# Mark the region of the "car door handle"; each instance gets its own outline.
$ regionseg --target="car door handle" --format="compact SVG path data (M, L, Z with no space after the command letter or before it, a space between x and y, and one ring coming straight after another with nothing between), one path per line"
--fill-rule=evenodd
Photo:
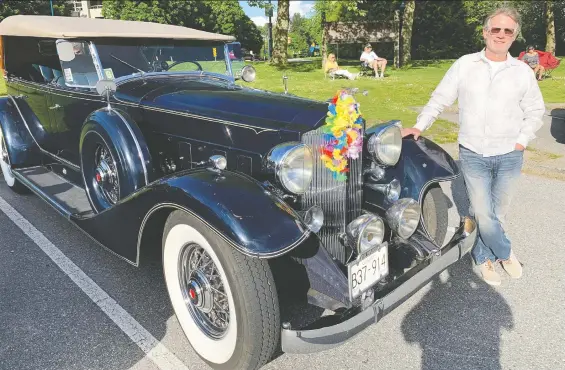
M49 107L50 110L61 108L61 106L57 104L56 104L53 106Z

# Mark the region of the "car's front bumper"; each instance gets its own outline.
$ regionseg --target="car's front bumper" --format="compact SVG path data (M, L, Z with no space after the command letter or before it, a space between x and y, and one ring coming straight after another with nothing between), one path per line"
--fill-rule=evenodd
M467 218L451 241L442 250L440 256L435 257L431 263L381 299L378 299L367 308L356 315L344 321L334 325L312 330L296 330L281 328L281 343L283 351L289 353L308 353L317 352L337 347L371 325L377 322L409 298L437 275L452 264L460 259L472 249L476 242L477 232L474 222Z

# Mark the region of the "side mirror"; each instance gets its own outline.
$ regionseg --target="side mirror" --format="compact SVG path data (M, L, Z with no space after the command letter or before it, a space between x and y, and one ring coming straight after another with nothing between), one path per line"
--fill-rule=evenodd
M98 93L102 96L106 95L108 106L107 105L108 110L111 110L110 101L110 95L114 93L117 89L115 82L113 80L104 79L100 80L96 83L96 89Z
M250 65L247 65L242 68L241 73L242 79L246 82L251 82L255 80L256 76L256 71L254 67Z
M112 80L106 79L102 79L97 82L96 87L97 92L102 96L115 92L117 88L115 82Z

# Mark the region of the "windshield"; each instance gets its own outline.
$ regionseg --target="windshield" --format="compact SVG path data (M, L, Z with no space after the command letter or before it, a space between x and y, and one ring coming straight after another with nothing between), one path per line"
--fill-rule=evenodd
M157 43L153 44L134 45L106 44L97 42L96 46L105 78L113 79L141 72L197 72L201 71L229 75L227 63L224 51L224 44L220 43L195 46L191 46L179 44L172 44L166 45Z

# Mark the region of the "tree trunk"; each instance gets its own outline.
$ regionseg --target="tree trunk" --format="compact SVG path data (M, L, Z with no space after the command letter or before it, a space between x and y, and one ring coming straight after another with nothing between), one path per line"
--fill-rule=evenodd
M327 58L327 51L328 33L328 29L329 25L327 24L326 19L325 11L323 11L321 15L322 31L322 43L321 47L322 65L322 70L325 70L325 65Z
M400 33L399 20L399 11L397 8L394 12L394 14L393 29L396 36L395 35L394 44L394 58L393 63L395 67L395 68L399 68L400 58L400 36L399 31Z
M555 32L555 26L553 6L553 1L545 1L545 10L546 32L546 44L545 51L554 54L556 45Z
M402 66L406 65L411 59L411 49L412 31L414 18L415 4L415 0L407 0L403 15L402 32L401 36L402 38L401 46L402 44L401 65Z
M287 57L288 41L289 17L289 0L278 0L278 6L276 28L276 33L274 39L274 43L272 63L276 65L286 65L288 61Z

